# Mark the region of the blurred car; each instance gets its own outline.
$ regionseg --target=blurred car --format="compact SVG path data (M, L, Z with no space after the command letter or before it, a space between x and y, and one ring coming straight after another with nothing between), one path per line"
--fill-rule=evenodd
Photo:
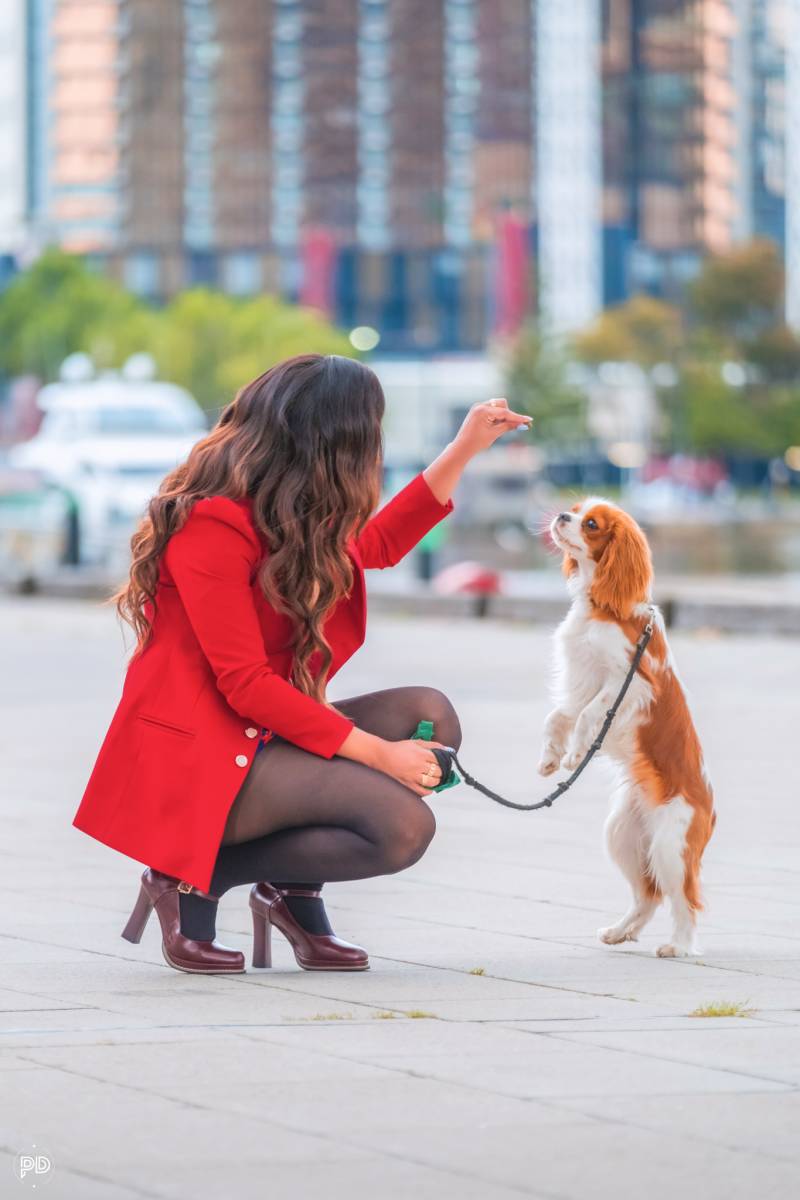
M186 458L194 443L208 431L204 412L186 390L169 383L103 377L84 381L55 383L42 388L37 401L45 416L36 435L12 448L8 457L10 466L38 471L50 483L64 489L71 501L69 539L71 560L77 563L106 564L117 556L165 475Z
M64 562L68 552L70 525L70 501L66 493L43 478L39 472L13 468L8 464L7 456L0 450L0 585L20 591L33 590L40 580L50 575Z

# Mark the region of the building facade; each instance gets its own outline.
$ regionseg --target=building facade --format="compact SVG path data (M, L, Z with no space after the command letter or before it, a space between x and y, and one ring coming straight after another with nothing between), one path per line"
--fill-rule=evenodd
M786 205L786 14L798 0L375 0L9 0L25 24L26 132L0 141L24 150L25 216L38 237L99 258L134 291L159 300L186 286L208 284L242 296L270 290L327 310L342 326L373 325L390 353L480 348L493 336L511 333L534 311L557 333L583 326L602 306L642 290L677 296L704 256L754 232L784 238ZM12 45L0 23L0 58Z
M23 247L25 236L25 217L27 206L26 100L24 66L26 37L24 0L7 0L6 4L0 7L0 283L10 268L14 257Z
M648 290L667 295L678 294L704 254L725 249L734 239L737 207L736 190L737 131L734 80L735 12L727 0L609 0L605 10L603 49L604 106L603 191L607 300L619 300L633 291Z

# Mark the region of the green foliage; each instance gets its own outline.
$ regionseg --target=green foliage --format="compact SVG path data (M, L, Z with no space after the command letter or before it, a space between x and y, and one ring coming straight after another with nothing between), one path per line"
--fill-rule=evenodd
M33 373L46 382L56 378L62 360L73 351L87 351L100 369L119 367L135 351L151 352L162 377L185 386L205 408L215 408L229 401L239 388L283 358L302 352L354 354L346 336L315 312L295 306L270 295L244 300L199 287L179 294L162 310L144 304L110 279L92 272L80 259L51 248L26 271L20 274L0 297L0 370L10 375Z
M146 312L136 299L112 281L89 270L81 260L56 249L48 249L28 270L18 275L0 297L0 369L9 375L32 373L46 382L56 378L61 363L68 354L78 350L98 351L98 366L111 366L128 340L144 332Z
M797 383L800 379L800 337L787 326L780 324L761 333L743 345L745 360L757 368L766 380L772 382Z
M686 312L649 296L638 296L602 314L573 340L572 356L589 367L612 361L635 363L648 370L663 362L673 366L675 385L655 387L660 413L657 435L661 450L781 456L789 445L800 445L800 336L785 325L783 317L784 273L780 255L774 244L760 239L707 259L689 290ZM557 444L579 441L586 436L586 406L576 388L569 386L566 354L557 353L529 329L519 337L508 372L509 393L515 404L536 416L539 436Z
M647 295L638 295L619 306L607 310L586 330L575 338L575 353L580 360L591 365L611 361L636 363L644 367L650 367L663 362L671 362L679 351L683 338L683 324L681 312L671 305Z
M314 312L290 305L272 296L241 301L207 289L195 289L179 294L164 311L153 350L162 376L187 387L204 407L214 408L230 400L237 390L281 359L300 352L354 354L347 338Z
M568 359L563 347L554 341L544 338L534 326L529 326L519 336L513 348L507 374L507 389L510 406L516 410L528 413L534 418L537 436L546 441L565 445L575 438L585 438L587 434L587 400L585 391L570 379Z
M690 305L697 322L721 333L734 342L750 337L781 322L784 296L784 270L778 247L773 243L762 238L709 258L689 290Z
M670 448L712 454L718 453L749 454L767 457L783 455L788 445L800 443L800 389L782 386L753 386L733 387L725 382L718 362L702 362L694 360L686 364L668 412L671 436L669 442Z

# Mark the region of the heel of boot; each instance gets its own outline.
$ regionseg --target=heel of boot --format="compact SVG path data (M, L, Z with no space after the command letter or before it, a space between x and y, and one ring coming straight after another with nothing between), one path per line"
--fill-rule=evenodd
M253 955L252 964L254 968L268 968L272 966L271 951L271 924L267 917L252 909L253 925Z
M121 935L126 940L135 944L139 943L153 908L153 904L143 886L131 915Z

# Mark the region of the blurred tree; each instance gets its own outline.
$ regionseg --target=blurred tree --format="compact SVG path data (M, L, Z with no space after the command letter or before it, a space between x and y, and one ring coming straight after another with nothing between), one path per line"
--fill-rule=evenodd
M119 367L134 352L147 351L154 356L162 377L186 386L204 407L214 408L230 400L238 388L284 357L308 351L354 356L348 338L319 314L268 296L243 301L209 289L195 289L181 293L162 310L149 307L111 280L90 270L81 258L50 248L0 295L0 369L10 376L31 373L46 382L56 378L63 358L76 351L86 351L100 369Z
M604 311L589 328L575 338L575 353L582 362L595 365L605 362L634 362L644 367L650 367L663 362L673 362L680 350L683 339L683 324L681 312L671 305L647 295L636 295L623 304Z
M736 342L754 338L763 331L782 322L784 291L784 267L778 248L774 243L763 239L757 239L719 255L709 257L689 290L690 304L695 320Z
M335 353L353 357L355 353L346 336L316 312L295 306L271 296L239 300L209 289L197 288L179 294L163 311L152 349L163 377L186 387L205 408L217 408L232 399L237 390L281 359L302 352Z
M782 324L766 330L743 345L743 355L746 361L759 369L765 379L772 382L783 382L790 383L800 381L800 336L787 326Z
M80 349L92 353L93 341L100 356L99 366L112 365L119 352L114 340L138 338L147 315L145 309L135 298L114 282L89 270L81 259L51 247L43 253L32 266L18 275L0 296L0 369L9 375L34 374L45 382L57 378L60 364L67 355Z
M800 444L800 389L776 386L757 387L751 386L733 387L726 383L718 363L702 363L695 361L686 366L680 388L683 421L679 427L673 427L673 448L713 454L726 453L748 454L761 457L782 456L789 445Z
M544 338L535 326L527 326L520 334L514 344L506 373L506 383L509 401L512 408L529 413L535 419L535 431L542 440L560 444L564 444L588 437L587 414L588 403L586 392L571 375L568 358L563 347L555 341Z

